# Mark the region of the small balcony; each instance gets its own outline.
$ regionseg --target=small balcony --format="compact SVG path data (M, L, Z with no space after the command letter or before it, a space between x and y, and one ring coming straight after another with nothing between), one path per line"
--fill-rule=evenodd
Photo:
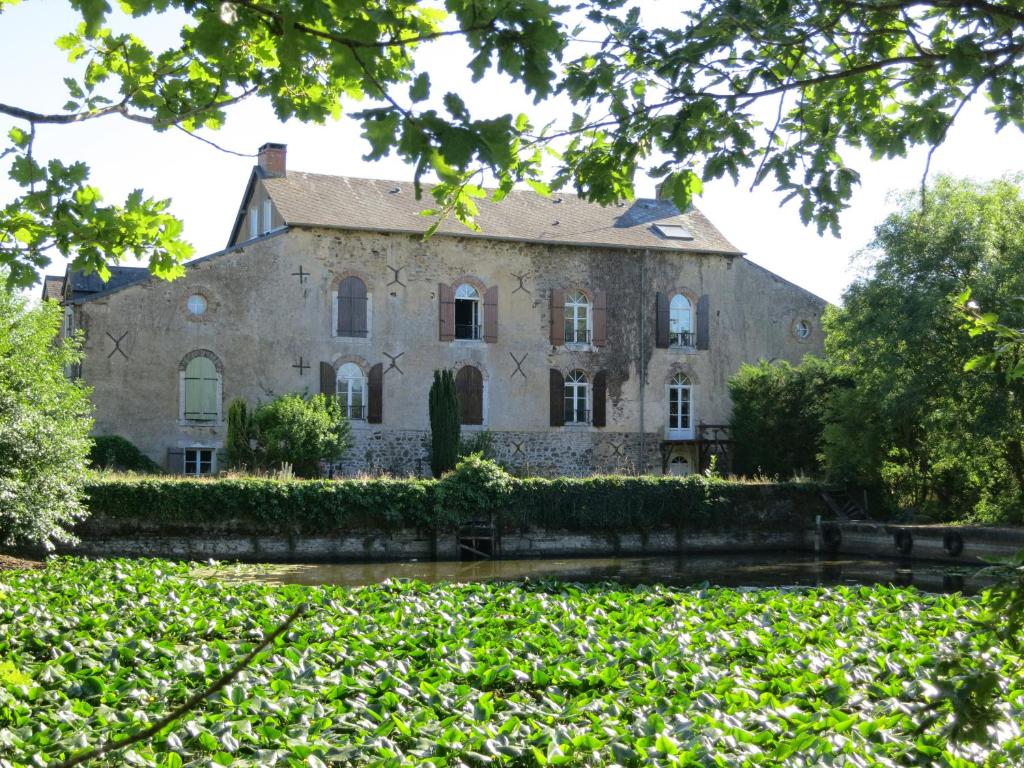
M672 348L678 348L691 349L695 347L695 334L691 331L679 331L670 333L669 338L669 346Z
M564 412L564 423L567 425L591 425L591 411L581 408L573 406L567 403Z
M481 326L478 324L465 324L455 323L455 339L478 340L482 338Z
M367 405L349 404L341 402L340 405L342 412L349 421L365 421L367 416Z

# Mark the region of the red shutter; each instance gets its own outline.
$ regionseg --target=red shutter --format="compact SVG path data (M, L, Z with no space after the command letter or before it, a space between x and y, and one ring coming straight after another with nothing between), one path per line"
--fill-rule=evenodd
M607 342L606 317L607 315L605 291L598 289L594 289L593 314L593 330L592 339L594 346L601 347L605 346Z
M659 292L656 295L656 348L668 348L670 345L670 303L668 297L665 293Z
M335 369L330 363L324 362L320 362L320 392L325 395L334 396L337 390L337 374Z
M565 387L564 378L558 369L550 369L549 377L550 387L550 426L564 426L564 409Z
M709 331L710 319L709 296L705 294L701 296L698 302L696 310L696 345L698 350L705 350L709 349Z
M438 287L439 311L439 337L440 341L453 341L455 333L455 309L454 290L452 286L441 283Z
M484 297L484 339L486 343L496 343L498 339L498 286L493 286L486 289Z
M564 330L565 304L565 292L561 289L553 289L551 295L550 318L550 341L553 346L560 346L565 343Z
M605 371L601 370L596 373L593 380L592 395L592 425L596 427L602 427L606 426L606 404L607 376Z
M382 364L378 363L370 368L368 375L368 394L367 423L382 424L382 410L383 368Z
M466 365L459 370L455 378L456 389L459 405L460 421L461 425L483 425L483 382L482 375L478 369L470 365Z

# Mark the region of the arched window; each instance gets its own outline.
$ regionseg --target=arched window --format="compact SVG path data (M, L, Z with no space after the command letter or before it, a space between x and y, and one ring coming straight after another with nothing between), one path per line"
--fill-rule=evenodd
M338 291L337 336L364 338L368 336L368 301L366 285L359 277L349 276L341 281Z
M472 285L465 283L458 286L455 292L455 339L481 339L480 319L481 319L479 291Z
M455 377L456 391L459 404L460 424L465 425L483 425L483 378L480 370L471 365L466 365L459 369Z
M679 373L674 376L669 386L669 437L675 439L692 439L694 434L693 425L692 387L690 380L685 374Z
M688 298L682 294L677 294L671 299L669 317L670 346L694 347L691 304Z
M367 383L362 371L355 363L346 363L338 368L336 394L341 407L348 419L361 421L366 419L367 393Z
M581 291L575 291L568 295L565 302L564 317L564 338L566 343L591 343L591 303L585 294Z
M187 361L182 370L182 405L181 418L189 421L219 421L221 417L221 375L214 359L203 354L197 354Z
M569 424L585 424L590 423L590 408L589 404L590 387L587 375L582 370L574 370L565 377L564 398L564 423Z
M674 476L685 476L690 474L692 470L689 462L684 456L678 455L674 455L670 461L669 468L669 475Z

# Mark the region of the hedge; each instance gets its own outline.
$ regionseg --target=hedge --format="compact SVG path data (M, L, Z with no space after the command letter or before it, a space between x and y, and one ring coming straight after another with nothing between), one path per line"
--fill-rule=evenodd
M661 528L684 530L746 529L780 529L811 524L822 508L817 486L807 483L757 484L725 481L698 476L685 478L608 476L575 479L511 478L469 498L491 498L490 509L456 510L443 508L443 500L468 497L445 483L466 482L457 472L442 479L284 480L257 478L199 480L186 478L113 476L96 480L86 489L92 517L82 528L168 530L229 528L235 531L324 532L347 530L416 528L424 530L449 530L466 521L488 517L493 512L502 530L548 529L559 530L643 531Z

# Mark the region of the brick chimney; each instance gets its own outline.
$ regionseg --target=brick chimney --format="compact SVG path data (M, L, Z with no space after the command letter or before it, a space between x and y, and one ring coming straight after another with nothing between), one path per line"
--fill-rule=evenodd
M286 161L287 145L278 143L266 143L259 148L258 155L258 166L266 177L282 177L286 176Z

